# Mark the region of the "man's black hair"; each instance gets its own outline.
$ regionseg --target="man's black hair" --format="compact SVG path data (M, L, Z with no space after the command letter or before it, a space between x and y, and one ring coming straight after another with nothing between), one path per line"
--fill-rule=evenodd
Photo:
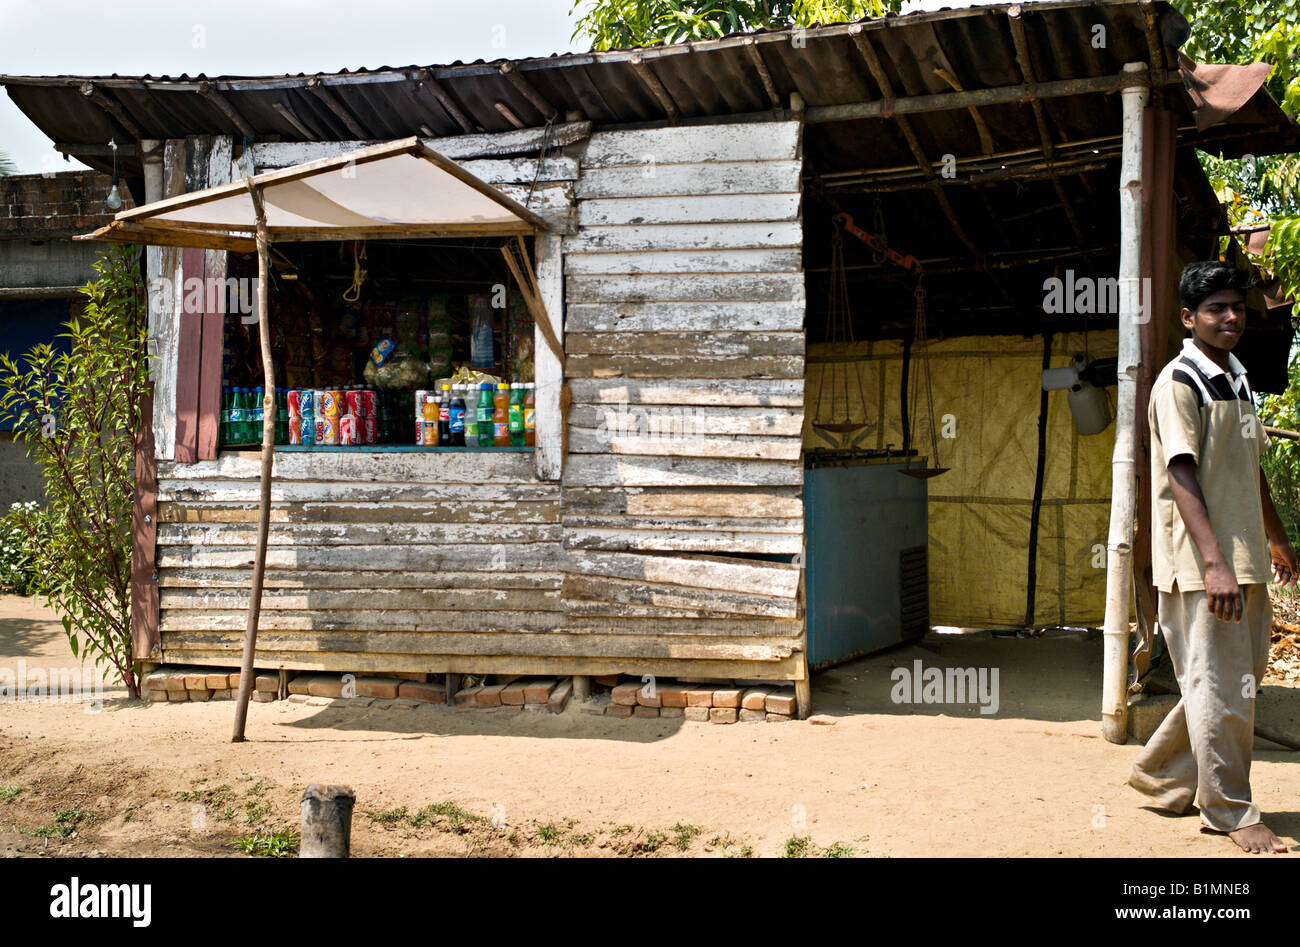
M1239 290L1244 294L1255 285L1254 277L1247 271L1237 269L1230 263L1218 261L1188 263L1182 273L1179 287L1181 307L1195 312L1205 299L1223 290Z

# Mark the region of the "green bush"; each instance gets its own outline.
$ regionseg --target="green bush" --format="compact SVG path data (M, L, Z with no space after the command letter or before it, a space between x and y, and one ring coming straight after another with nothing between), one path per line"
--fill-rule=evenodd
M12 503L8 513L0 518L0 589L20 595L34 594L38 588L36 559L22 524L22 518L34 512L40 505L34 501L23 503Z
M134 443L143 422L141 406L149 390L148 319L137 247L112 247L94 265L99 276L84 288L85 310L67 324L68 352L58 351L45 342L16 361L6 354L0 357L0 417L13 424L14 437L43 472L45 505L14 508L4 521L9 535L20 537L32 561L23 567L30 588L58 612L74 655L112 669L132 696L138 696L137 666L131 655L130 612Z

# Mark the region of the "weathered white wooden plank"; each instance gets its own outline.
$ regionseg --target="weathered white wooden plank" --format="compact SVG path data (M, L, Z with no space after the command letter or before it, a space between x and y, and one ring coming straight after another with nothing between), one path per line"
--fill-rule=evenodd
M635 550L674 551L709 553L727 553L796 554L803 550L803 532L787 534L696 530L637 529L589 529L566 525L564 539L566 549Z
M350 573L356 570L471 571L495 572L548 571L554 569L561 547L559 543L497 543L488 545L448 544L426 545L374 545L370 546L308 545L268 547L266 569L315 569ZM255 547L203 546L169 546L159 545L157 563L159 568L252 569Z
M598 516L621 515L651 517L706 517L765 518L803 520L804 512L800 489L796 487L741 488L569 488L564 491L565 516Z
M578 206L578 223L584 227L597 226L717 222L794 220L799 217L800 197L798 193L614 198L581 201Z
M296 610L317 611L323 609L353 610L414 609L479 612L496 611L558 611L563 609L559 590L515 589L382 588L376 589L325 588L305 590L271 588L264 591L261 603L261 610ZM246 610L248 606L247 589L185 589L163 588L160 594L160 609L187 609Z
M153 431L156 458L169 460L175 456L177 373L179 333L184 296L178 289L183 287L182 252L180 248L163 247L152 250L147 260L150 270L147 275L151 340L150 353L157 357L150 361L150 376L153 383ZM167 139L163 145L161 191L148 199L158 200L179 195L185 192L186 139Z
M578 226L576 207L574 203L571 182L557 182L544 185L539 184L536 189L524 184L502 185L498 188L503 194L541 216L549 225L552 233L575 233Z
M569 432L570 451L574 454L594 454L641 455L667 457L699 457L768 460L797 460L802 456L803 442L801 436L745 436L729 435L707 436L689 435L666 430L662 433L642 435L609 429L578 428L571 425Z
M432 510L467 496L467 485L456 483L397 483L342 481L289 480L281 479L272 482L272 503L312 501L354 503L429 503ZM258 503L260 495L257 481L201 477L197 479L159 479L159 502ZM472 486L473 499L478 503L557 502L560 496L559 485L552 483L509 483L485 482Z
M566 373L573 379L588 377L653 378L688 378L698 374L706 366L710 374L719 379L802 379L805 375L803 354L795 355L715 357L703 359L686 356L594 355L571 355L566 358Z
M785 437L802 437L804 414L803 408L708 406L678 406L638 405L624 402L616 405L574 404L570 410L569 422L572 428L585 428L626 435L655 436L688 434L694 436L711 435L761 435Z
M646 302L630 300L611 304L570 304L566 310L568 330L576 332L598 331L607 332L752 330L757 331L792 331L802 329L805 317L805 304L802 300L787 302L761 302L739 301L717 302Z
M567 246L574 252L623 252L634 251L798 247L802 246L802 225L797 221L706 224L697 223L598 227L583 228Z
M687 658L768 661L787 657L801 646L796 636L774 636L771 642L763 632L763 627L798 624L773 620L717 620L699 625L735 625L729 636L690 635L681 633L692 626L692 622L641 618L629 620L647 629L661 626L673 629L669 632L601 636L596 634L495 634L403 633L399 631L269 631L258 636L257 666L264 667L263 656L272 659L281 652L331 654L337 659L346 653L372 655L381 660L389 654L397 655L548 656L642 658ZM239 638L216 631L165 631L162 647L187 652L210 652L239 655ZM610 622L585 618L585 627L609 626ZM382 662L368 666L350 666L350 670L384 669Z
M634 612L618 612L613 609L640 606L656 609L693 610L776 618L798 618L798 604L796 599L747 594L721 590L657 585L648 585L643 582L598 576L568 575L563 584L563 604L569 614L622 614L632 617ZM709 617L706 613L690 617ZM654 612L648 612L645 617L653 617Z
M570 383L574 403L671 405L804 407L804 379L772 380L750 380L686 378L665 380L630 380L609 378L605 379L573 379Z
M499 133L489 133L427 138L421 138L421 142L446 157L456 159L493 155L500 156L538 152L547 142L552 148L579 141L588 136L591 127L589 122L559 124L551 129L549 139L545 128L522 129ZM257 172L282 168L344 154L382 143L383 140L355 140L351 141L267 142L254 142L249 145ZM547 161L563 161L560 156Z
M325 545L363 546L384 543L392 545L463 544L504 544L554 542L560 540L561 528L558 524L479 523L273 523L268 534L268 544L272 546ZM159 546L238 546L256 543L257 529L241 523L160 523L157 532Z
M700 250L618 253L581 253L565 254L565 270L568 275L611 275L689 273L705 274L730 273L801 273L801 250L793 248L775 249L725 250Z
M755 122L743 124L680 126L652 129L596 132L592 134L582 162L583 169L622 166L644 167L672 163L686 163L793 159L797 156L799 141L799 122Z
M758 618L798 618L798 602L792 598L774 598L695 588L668 587L594 576L573 575L564 580L564 610L568 615L607 615L612 618L721 618L733 615L751 615Z
M730 460L707 458L646 457L631 455L574 454L569 460L565 473L564 483L568 486L736 486L800 485L803 481L803 464L793 461Z
M746 561L719 557L678 555L672 556L571 549L565 551L563 562L567 575L592 575L691 588L712 589L793 599L797 596L800 579L800 567L790 564Z
M570 332L566 338L566 355L604 355L693 356L701 360L718 357L741 356L796 355L803 357L805 350L805 335L801 332L716 331L663 332L578 333Z
M551 632L561 628L565 621L563 613L551 611L432 611L425 609L344 610L331 608L310 611L264 610L259 617L259 648L263 647L260 632L279 630L352 630L369 632L390 631L429 632L449 631L500 632ZM243 608L226 609L163 609L160 614L160 631L222 631L239 629L247 625L247 612Z
M270 521L276 523L316 523L320 522L359 523L554 523L559 521L560 502L486 502L449 500L437 503L423 502L380 503L366 502L295 503L271 502ZM258 507L247 501L237 503L179 502L158 503L157 523L256 523L260 514Z
M766 302L804 301L805 283L802 273L758 273L708 274L668 274L578 275L570 276L566 285L566 301L574 303L671 302L714 302L728 300Z
M482 483L535 483L532 451L471 451L374 453L321 451L276 452L272 478L287 481L313 481L454 484L472 485ZM260 475L260 452L228 452L221 454L216 460L187 465L159 462L158 480L257 479Z
M289 569L276 569L266 572L264 584L265 589L323 589L334 590L390 588L407 588L441 590L500 589L527 589L550 590L559 589L563 575L558 572L484 572L400 570L384 571L296 571ZM238 568L173 568L159 569L159 584L161 588L182 589L248 589L251 579L251 570Z
M540 328L535 329L534 347L535 413L535 453L533 468L536 479L543 481L557 481L561 477L565 460L564 418L561 409L565 370L560 358L554 353ZM565 335L563 262L566 238L556 234L542 234L535 239L537 287L550 321L550 327L560 345L564 345Z
M731 517L720 515L704 515L692 517L620 514L594 515L577 513L565 516L563 522L566 536L576 529L595 530L599 529L647 531L702 531L706 532L803 534L805 527L803 518L749 517Z
M700 164L647 164L601 168L586 167L577 182L576 195L580 200L621 197L649 197L679 195L787 193L798 192L801 187L802 161L782 160L715 162Z
M533 158L472 159L459 161L460 166L486 183L499 187L510 184L531 185L535 179L540 183L567 181L575 183L580 175L576 158L549 155L539 173L537 160Z

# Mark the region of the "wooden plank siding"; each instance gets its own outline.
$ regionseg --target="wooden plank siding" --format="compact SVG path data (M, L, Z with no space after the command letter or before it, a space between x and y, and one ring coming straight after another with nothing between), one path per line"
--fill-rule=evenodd
M571 220L572 232L550 238L536 260L566 358L550 366L538 408L559 417L562 385L568 423L546 431L546 451L474 453L281 453L276 456L265 584L256 665L307 670L581 674L625 673L774 680L806 679L802 604L804 355L799 123L597 132L556 167L571 178L540 193L554 221ZM238 660L256 537L258 454L228 451L196 464L160 461L156 531L161 646L165 662L233 666ZM515 160L473 162L485 177L516 185L527 168Z
M562 593L570 627L599 618L617 626L655 620L664 634L698 634L706 626L721 641L739 643L783 627L803 647L798 565L788 562L803 551L802 443L805 335L800 192L800 129L798 123L599 132L591 137L576 186L579 233L565 241L566 373L572 400L562 511L565 575Z

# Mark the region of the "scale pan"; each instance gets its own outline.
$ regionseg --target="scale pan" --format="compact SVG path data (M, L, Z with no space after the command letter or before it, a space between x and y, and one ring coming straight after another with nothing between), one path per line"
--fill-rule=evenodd
M826 431L831 433L842 434L850 433L864 429L869 425L865 422L859 423L823 423L813 422L812 426L820 430Z
M949 471L951 468L911 468L898 471L905 475L918 479L929 479Z

